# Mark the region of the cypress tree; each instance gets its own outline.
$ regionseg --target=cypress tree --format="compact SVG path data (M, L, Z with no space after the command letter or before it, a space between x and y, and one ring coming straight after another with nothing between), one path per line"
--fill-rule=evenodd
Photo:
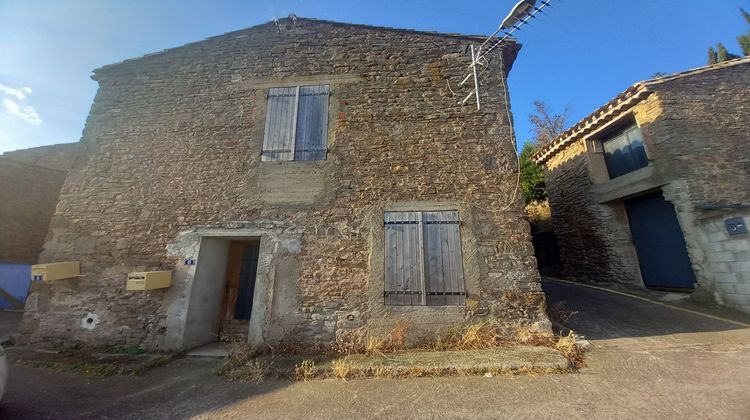
M709 65L727 61L733 59L740 58L740 56L729 52L721 42L716 45L716 51L713 47L709 47L708 54L708 63ZM748 56L750 55L750 29L745 35L741 35L736 38L741 47L743 55ZM750 13L746 12L744 9L740 8L740 12L747 23L750 24Z
M717 63L718 61L717 54L713 47L709 47L708 52L708 62L707 60L708 65L712 65Z
M743 55L750 56L750 30L744 35L741 35L737 37L738 42L741 47ZM742 16L750 26L750 13L746 12L744 9L740 9Z
M733 59L740 58L737 55L730 53L722 43L718 43L717 46L717 61L720 62L724 62Z

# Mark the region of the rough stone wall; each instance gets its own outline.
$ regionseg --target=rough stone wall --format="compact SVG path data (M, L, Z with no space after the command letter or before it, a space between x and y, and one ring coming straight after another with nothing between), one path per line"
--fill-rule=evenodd
M562 276L570 279L584 281L612 281L637 285L641 281L637 266L633 267L632 262L627 255L627 245L631 246L624 207L620 204L598 204L592 192L589 171L589 163L585 142L581 139L551 158L545 167L545 181L552 213L552 219L559 250Z
M68 172L74 165L79 153L79 143L66 143L62 144L58 144L11 151L3 153L0 159L6 159L26 164L64 172Z
M140 293L124 292L125 272L147 269L181 270L182 257L166 251L180 236L202 227L285 226L303 238L292 270L276 266L270 313L296 320L285 339L321 343L370 324L372 303L366 292L369 282L383 282L382 266L373 263L379 250L371 244L382 228L382 210L397 202L457 203L461 208L462 232L474 240L464 243L464 254L472 256L480 287L467 297L470 304L458 311L460 321L491 313L509 320L548 324L520 194L514 195L516 163L503 97L506 87L500 70L501 54L494 54L491 69L482 75L482 111L458 105L445 80L454 85L465 75L469 61L463 51L472 39L302 20L295 26L285 19L278 28L272 23L233 33L97 71L94 76L100 84L83 136L88 158L67 178L41 260L80 260L84 277L34 286L22 327L31 339L75 339L93 343L137 345L165 349L164 334L169 335L168 315L182 299L169 289ZM260 162L267 90L269 86L320 82L332 85L327 160L319 162ZM81 319L91 311L101 320L93 331L80 328ZM422 318L438 318L443 308L418 308ZM286 315L275 313L274 304L296 302ZM508 70L517 50L512 44L504 52ZM189 273L176 281L189 282Z
M705 205L740 204L750 206L750 118L750 64L746 63L660 84L655 87L656 94L636 112L637 118L651 121L642 129L647 140L649 158L654 160L654 176L670 181L663 189L666 199L674 204L686 241L688 250L698 281L694 298L709 299L750 313L750 235L729 236L724 225L724 220L735 217L744 217L746 223L750 222L748 208L709 210L700 209Z
M76 155L75 145L64 144L7 152L0 156L0 263L35 264L40 254L66 173L71 167Z

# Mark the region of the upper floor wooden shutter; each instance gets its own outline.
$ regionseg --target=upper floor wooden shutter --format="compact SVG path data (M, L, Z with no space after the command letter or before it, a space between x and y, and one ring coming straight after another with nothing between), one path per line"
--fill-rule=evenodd
M294 126L297 110L297 87L286 87L284 88L271 88L268 93L267 110L264 139L262 151L262 161L279 161L292 160L294 157Z
M268 94L267 111L262 156L262 161L311 160L325 160L327 148L328 120L328 112L330 89L328 85L271 88Z
M294 160L326 160L328 125L328 113L330 89L328 85L321 85L317 86L300 86L299 97Z

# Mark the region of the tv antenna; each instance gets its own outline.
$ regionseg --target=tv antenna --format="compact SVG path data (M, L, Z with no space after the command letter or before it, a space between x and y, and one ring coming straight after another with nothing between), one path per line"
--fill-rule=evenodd
M519 0L494 33L489 36L476 50L473 44L470 47L472 62L469 66L469 74L459 83L459 87L463 86L473 78L474 89L459 103L464 106L474 95L476 102L477 110L481 110L480 96L479 91L479 77L478 66L484 66L485 68L490 64L485 56L502 44L505 41L514 33L526 24L546 7L549 5L552 0L544 0L537 6L538 0ZM502 31L503 35L498 38L498 36ZM495 42L488 46L494 39Z

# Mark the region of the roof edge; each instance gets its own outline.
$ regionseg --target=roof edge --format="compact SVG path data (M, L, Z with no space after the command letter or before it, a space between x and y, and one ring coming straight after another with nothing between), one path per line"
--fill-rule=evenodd
M402 28L353 23L340 22L328 20L302 17L297 17L293 19L290 16L278 19L269 21L238 30L228 32L177 46L131 58L99 67L93 70L94 75L103 73L109 70L128 64L148 58L160 55L215 39L237 35L247 31L276 23L277 24L284 22L288 23L293 21L300 22L300 21L307 22L359 28L411 34L479 41L483 41L487 39L487 35L471 35L455 33L450 33ZM508 44L517 44L516 38L508 38Z
M543 147L532 156L533 160L538 164L543 164L570 144L574 143L582 136L598 128L600 122L614 118L626 112L650 94L652 92L645 86L639 83L632 86L601 107Z
M750 56L744 57L706 66L695 68L658 78L650 79L636 83L581 120L552 141L544 146L531 157L538 164L543 164L567 146L589 132L594 131L601 122L615 118L628 110L644 99L652 92L649 88L683 78L711 71L732 67L737 65L750 63Z

